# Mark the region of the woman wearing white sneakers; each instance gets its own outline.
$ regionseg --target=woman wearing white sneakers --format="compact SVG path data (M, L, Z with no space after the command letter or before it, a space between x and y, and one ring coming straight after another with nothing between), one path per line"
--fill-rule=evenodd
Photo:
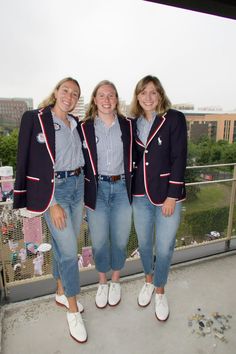
M136 162L132 186L134 222L139 244L139 250L145 274L145 283L138 296L138 304L143 307L147 306L151 301L152 295L155 288L155 313L158 320L165 321L169 315L169 308L165 288L175 244L176 234L180 221L181 201L185 199L185 192L184 177L186 165L187 145L187 133L185 117L181 112L171 109L171 104L158 78L148 75L139 81L136 86L130 112L136 118L135 140ZM155 250L156 260L153 265L154 256L153 249ZM156 237L153 248L154 232Z
M83 169L84 161L81 146L81 141L77 129L77 119L68 113L73 110L80 96L80 87L77 81L69 77L59 82L49 97L40 105L40 109L25 112L22 117L19 138L16 177L14 195L14 208L26 208L32 214L43 213L52 236L53 252L53 275L57 282L56 303L67 308L67 319L71 336L80 343L87 341L87 335L81 315L83 308L82 304L77 301L76 296L80 291L77 248L77 239L80 229L83 207L84 183Z
M131 183L132 161L132 125L130 120L122 116L119 110L119 102L117 90L113 83L106 80L99 83L94 89L85 119L81 124L81 135L82 145L85 161L84 174L85 172L85 205L87 212L89 229L92 242L93 254L96 268L99 274L99 284L95 301L97 307L102 308L106 307L108 303L111 307L116 305L121 301L120 272L124 265L126 257L126 249L131 227ZM111 270L112 276L110 287L108 287L106 273Z

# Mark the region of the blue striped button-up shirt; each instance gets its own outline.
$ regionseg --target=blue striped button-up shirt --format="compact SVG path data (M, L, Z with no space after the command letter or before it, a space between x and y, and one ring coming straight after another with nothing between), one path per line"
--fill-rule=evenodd
M56 159L55 164L55 171L66 171L73 170L79 167L84 166L84 159L82 151L82 146L80 138L78 132L76 128L77 127L77 123L73 117L67 116L70 123L70 127L64 124L62 120L58 118L53 113L53 120L55 132Z
M149 136L150 131L156 116L156 113L154 113L152 114L152 118L150 121L145 118L144 116L140 116L137 121L137 134L139 138L142 142L145 146L146 145L148 136Z
M119 123L117 116L116 116L114 121L110 127L109 127L98 117L95 118L95 132L97 148L98 166L98 174L107 175L109 176L114 175L119 175L124 173L123 150L123 143L121 137L121 131Z

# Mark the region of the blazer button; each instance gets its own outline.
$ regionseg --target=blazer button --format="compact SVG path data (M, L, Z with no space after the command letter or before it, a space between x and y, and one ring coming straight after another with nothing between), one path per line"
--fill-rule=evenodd
M147 162L144 164L148 166L149 164L149 162Z
M54 183L54 179L53 180L52 178L51 183Z
M146 155L148 152L148 150L145 150Z

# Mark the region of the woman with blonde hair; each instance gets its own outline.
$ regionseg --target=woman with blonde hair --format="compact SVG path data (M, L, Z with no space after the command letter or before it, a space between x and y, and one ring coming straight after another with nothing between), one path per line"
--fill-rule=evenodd
M83 308L82 304L76 300L76 296L80 291L77 248L77 237L79 233L82 216L83 206L84 179L83 170L84 160L81 147L81 142L77 128L78 123L76 118L69 113L74 109L81 93L79 83L70 76L60 81L47 99L42 102L39 109L25 112L22 117L19 136L16 177L14 195L14 208L25 208L32 214L43 213L52 236L53 254L53 275L57 282L56 304L67 307L67 319L71 336L79 342L87 341L87 335L81 315Z
M85 119L81 124L81 137L85 162L84 172L85 174L85 193L84 197L88 220L89 229L92 241L93 253L96 268L99 273L99 284L95 301L97 308L105 308L108 303L111 307L116 305L121 301L120 272L124 265L126 257L126 248L131 226L131 183L132 161L132 125L130 120L125 118L121 113L119 109L119 100L117 91L115 85L107 79L99 83L93 91ZM112 276L110 287L108 287L106 273L111 270Z
M138 304L142 307L149 305L155 288L155 313L158 320L165 321L169 315L169 307L164 288L167 282L168 275L175 244L176 233L180 222L181 201L185 199L185 192L184 177L186 164L187 146L187 133L185 117L181 112L171 109L171 104L160 81L157 77L149 75L140 80L136 86L131 107L131 114L135 117L134 142L136 159L135 164L132 189L134 222L139 244L139 250L145 274L145 283L138 296ZM156 260L154 265L153 243L155 229L155 249Z

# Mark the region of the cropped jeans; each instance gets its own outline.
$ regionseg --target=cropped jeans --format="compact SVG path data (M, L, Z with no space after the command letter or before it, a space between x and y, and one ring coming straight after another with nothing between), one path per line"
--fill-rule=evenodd
M133 197L133 209L134 223L138 239L139 249L141 259L145 275L154 274L153 279L153 283L155 287L164 287L167 282L168 275L175 245L176 235L180 222L181 206L181 202L176 203L174 214L170 216L164 216L162 213L162 207L153 205L146 195L141 197ZM154 265L154 253L156 256L156 260ZM156 237L154 243L154 232Z
M92 242L93 253L96 269L100 272L105 273L112 269L113 270L120 270L124 265L126 258L126 249L131 227L131 219L132 209L128 198L125 180L123 179L115 182L102 181L98 180L98 190L95 210L87 209L87 213L89 229Z
M54 195L57 202L65 210L67 218L66 219L66 227L62 230L57 229L52 223L50 217L49 208L44 214L44 216L52 237L53 257L53 275L56 280L60 278L63 284L64 292L67 297L71 297L77 295L80 291L79 273L78 264L77 240L80 230L83 208L84 180L84 176L83 173L78 176L72 176L65 178L55 179L55 193Z

